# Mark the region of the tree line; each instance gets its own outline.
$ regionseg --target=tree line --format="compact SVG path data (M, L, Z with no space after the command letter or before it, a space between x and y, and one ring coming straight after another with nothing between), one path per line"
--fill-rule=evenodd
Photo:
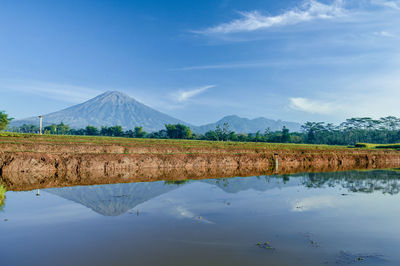
M400 118L389 116L375 120L369 117L359 118L351 118L337 125L323 122L307 122L302 125L302 132L290 132L288 128L284 127L280 130L274 131L267 129L263 132L259 132L245 134L232 131L227 123L220 126L203 134L194 133L188 126L181 124L166 124L164 129L154 132L145 132L142 127L136 127L132 130L124 130L121 126L117 125L108 127L104 126L100 128L88 125L86 128L74 129L63 123L58 124L54 124L44 127L43 134L77 135L98 136L105 136L137 138L174 139L190 139L199 140L222 141L257 142L284 143L299 143L318 144L341 145L354 145L359 142L385 144L396 143L400 143ZM26 133L38 133L40 128L36 125L29 124L25 124L19 127L8 128L8 131ZM0 115L0 127L2 122Z

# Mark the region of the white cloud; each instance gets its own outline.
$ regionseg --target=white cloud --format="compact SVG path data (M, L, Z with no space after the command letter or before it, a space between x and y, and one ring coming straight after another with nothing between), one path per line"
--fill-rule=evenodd
M22 92L28 94L32 94L41 96L46 98L58 100L66 102L75 103L79 103L87 100L90 98L102 93L103 91L93 89L75 85L54 83L47 82L33 81L23 81L23 82L11 80L1 80L0 90L10 90Z
M294 98L296 97L289 98L289 108L296 111L300 111L314 115L317 114L340 120L351 117L367 117L378 118L390 115L400 116L400 111L398 101L400 97L400 71L387 72L383 71L381 73L371 74L367 76L363 74L336 80L332 80L328 90L324 91L320 89L304 97Z
M303 66L322 65L347 65L350 63L365 63L366 60L371 60L378 57L386 55L380 52L378 53L371 53L367 55L361 54L362 55L328 56L316 56L304 58L304 57L284 59L271 59L263 61L251 61L237 62L216 64L204 65L197 65L189 66L178 68L170 69L177 71L207 70L232 69L264 68L295 67ZM373 34L377 36L392 37L396 37L395 35L385 31L380 32L376 32Z
M377 0L372 0L371 3L377 5L381 6L386 7L397 10L400 10L400 3L396 1Z
M238 13L243 17L238 19L202 30L198 31L194 31L195 33L206 34L224 34L242 32L246 32L269 28L276 26L280 26L293 25L298 23L310 21L318 19L332 19L342 17L347 13L343 6L343 0L337 0L331 4L324 4L314 0L308 0L299 8L295 8L287 11L279 15L274 16L262 15L259 11L243 12Z
M397 36L389 32L385 31L381 31L379 32L378 32L373 33L377 36L392 38L396 38Z
M299 97L297 98L289 98L290 104L289 102L289 107L295 110L297 110L315 114L331 114L340 110L341 109L340 105L336 104L332 102L325 102L317 100L314 100L306 98Z
M209 85L205 86L197 88L190 90L182 90L175 93L173 93L173 95L174 99L178 102L185 102L194 97L202 93L211 88L215 87L215 85Z

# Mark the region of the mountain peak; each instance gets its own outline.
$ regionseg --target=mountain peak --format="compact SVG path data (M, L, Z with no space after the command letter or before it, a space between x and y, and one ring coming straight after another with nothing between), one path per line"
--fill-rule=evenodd
M118 96L129 97L129 96L119 91L113 91L109 90L111 91L107 91L100 95L101 97L101 95L108 96L114 96L112 95Z
M107 91L102 94L101 94L94 98L99 98L101 99L108 98L112 98L129 99L134 99L129 96L128 95L118 91Z
M108 91L80 104L75 105L60 111L44 115L43 118L44 125L64 123L74 128L83 128L89 125L98 127L105 126L121 125L125 130L132 129L137 126L141 126L147 132L157 131L164 128L166 124L175 124L179 123L189 125L184 122L153 109L141 103L121 92L117 91ZM30 124L37 123L37 117L32 117L17 121L13 121L14 125Z

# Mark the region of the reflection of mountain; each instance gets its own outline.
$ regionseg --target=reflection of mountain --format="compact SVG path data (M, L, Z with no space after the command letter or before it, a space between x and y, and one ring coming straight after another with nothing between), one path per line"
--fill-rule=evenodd
M142 203L178 188L178 185L168 185L163 182L150 182L146 183L139 183L117 184L103 185L70 187L46 189L45 191L50 193L86 206L96 212L105 216L117 216L122 214Z
M289 180L287 176L258 176L256 177L244 177L226 178L216 179L200 180L203 182L214 185L218 187L224 191L228 193L237 193L241 191L250 190L261 191L265 191L273 189L300 185L300 180L294 179Z
M359 192L370 193L376 191L389 194L396 194L400 192L400 173L393 171L378 171L357 171L326 173L312 173L287 176L237 177L233 178L207 179L187 182L177 181L138 183L86 186L46 189L47 192L51 193L83 205L102 215L109 216L117 216L124 213L140 204L188 184L194 184L198 182L206 183L219 188L227 193L236 193L247 190L264 191L277 188L284 188L296 186L304 186L310 188L334 187L339 186L354 192Z
M188 182L184 182L180 181L174 182L169 181L165 182L159 182L135 183L88 186L82 186L59 188L46 189L45 191L50 193L75 202L83 205L104 216L118 216L134 208L138 205L161 195L167 193L180 187L196 181ZM238 177L234 178L212 179L198 181L216 186L228 193L238 193L238 192L251 189L259 191L266 191L266 190L289 185L290 184L284 184L282 178L264 177L249 177L243 178ZM292 180L291 185L298 185L298 182L294 183Z

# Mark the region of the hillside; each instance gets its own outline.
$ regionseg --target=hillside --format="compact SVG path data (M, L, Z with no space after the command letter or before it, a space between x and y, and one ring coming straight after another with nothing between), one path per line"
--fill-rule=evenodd
M75 105L60 111L44 115L43 117L44 125L63 122L73 128L83 128L89 125L98 127L107 126L121 125L125 130L132 129L136 126L142 126L144 130L149 132L163 129L165 124L172 124L181 123L188 125L187 123L160 112L147 106L120 92L113 91L109 91L87 101L81 104ZM38 124L38 117L31 117L25 119L13 121L10 126L19 126L23 124Z
M272 131L276 131L281 130L284 125L287 128L291 131L301 131L301 126L299 123L282 121L283 120L274 120L261 117L253 119L244 118L234 115L230 115L232 116L227 116L216 122L198 127L195 130L198 132L203 134L208 131L216 128L217 124L222 127L224 123L229 123L229 129L238 133L254 133L258 131L264 132L268 127Z
M85 128L88 124L95 127L121 125L124 130L132 129L136 126L141 126L147 132L157 131L165 128L165 124L175 124L180 123L191 127L193 132L203 134L210 130L214 130L217 125L223 126L224 122L230 124L230 129L238 133L254 133L258 131L264 132L268 128L272 131L281 130L284 125L291 131L300 131L301 126L299 123L268 119L263 117L252 119L244 118L234 115L227 116L216 122L201 126L194 126L149 107L120 92L114 91L110 91L102 94L83 103L55 112L47 114L43 116L43 125L58 124L62 122L68 125L72 128ZM38 125L40 119L36 116L18 120L12 121L10 126L20 126L24 124L33 124Z

